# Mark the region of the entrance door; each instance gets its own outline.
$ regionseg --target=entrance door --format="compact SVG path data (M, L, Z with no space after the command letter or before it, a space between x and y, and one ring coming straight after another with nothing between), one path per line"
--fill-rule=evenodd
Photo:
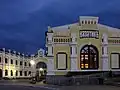
M81 69L98 69L99 66L98 65L99 60L98 59L98 51L96 47L92 45L86 45L81 49L80 54L80 65Z
M2 69L0 69L0 78L2 78Z

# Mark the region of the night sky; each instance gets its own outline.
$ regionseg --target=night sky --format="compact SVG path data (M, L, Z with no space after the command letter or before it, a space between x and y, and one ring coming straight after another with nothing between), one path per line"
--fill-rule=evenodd
M6 47L5 48L18 51L22 53L28 54L32 54L36 53L39 48L45 48L45 31L47 31L47 27L48 25L53 26L57 26L66 24L70 24L75 22L78 21L79 17L80 16L84 15L85 16L99 16L100 18L100 23L115 27L120 28L120 22L119 24L120 18L120 0L0 0L0 48Z

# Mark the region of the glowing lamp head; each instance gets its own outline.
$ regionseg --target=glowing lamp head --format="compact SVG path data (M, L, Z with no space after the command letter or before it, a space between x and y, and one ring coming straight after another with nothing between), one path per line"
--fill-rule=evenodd
M30 62L31 65L34 65L35 63L34 59L33 61L32 59Z
M38 69L41 71L43 71L43 68Z

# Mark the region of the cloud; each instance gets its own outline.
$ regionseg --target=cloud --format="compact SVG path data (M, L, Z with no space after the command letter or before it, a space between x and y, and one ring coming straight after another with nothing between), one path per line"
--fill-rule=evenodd
M61 0L1 0L0 3L0 34L1 32L0 39L0 43L1 41L0 47L5 47L17 50L18 51L24 52L27 53L27 52L31 53L35 53L37 49L45 47L44 45L45 43L45 31L47 30L47 26L49 25L52 26L56 26L73 23L77 21L78 21L78 16L86 15L90 15L99 16L100 18L100 22L103 23L114 26L118 27L120 26L117 20L119 20L119 16L120 16L119 12L118 12L120 8L118 7L120 3L120 1L118 0L111 1L107 0Z

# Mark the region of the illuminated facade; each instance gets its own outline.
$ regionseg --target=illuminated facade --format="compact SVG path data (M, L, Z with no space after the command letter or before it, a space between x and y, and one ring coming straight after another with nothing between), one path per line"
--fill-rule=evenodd
M36 65L40 62L45 61L45 59L44 50L42 49L38 50L37 54L35 55L25 55L15 51L7 50L4 48L0 50L0 78L5 78L3 77L12 78L26 78L31 77L32 73L35 72L36 72ZM35 65L33 67L30 63L30 60L34 60L35 61Z
M48 48L48 52L47 56L48 60L47 67L48 65L48 71L47 75L65 75L69 72L73 72L92 71L120 71L120 29L115 28L97 23L99 22L99 18L98 17L86 16L81 16L78 22L72 24L55 27L48 27L48 31L46 33L46 47Z

